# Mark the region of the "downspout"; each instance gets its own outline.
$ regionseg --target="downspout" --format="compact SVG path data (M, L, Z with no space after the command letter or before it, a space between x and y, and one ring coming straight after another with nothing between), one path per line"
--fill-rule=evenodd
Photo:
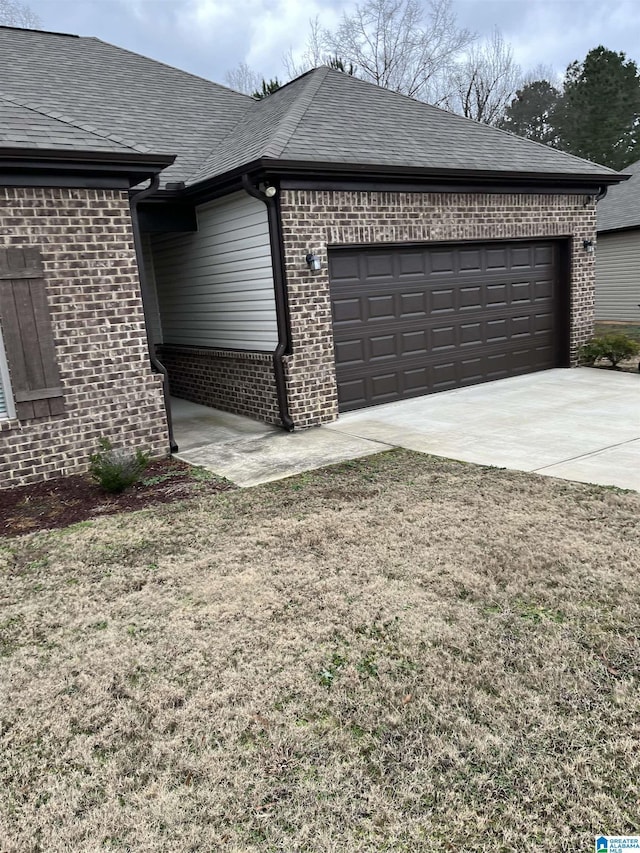
M168 430L169 445L171 453L177 452L179 448L174 438L169 386L169 378L167 369L158 359L154 351L152 343L149 337L149 330L150 326L148 313L149 297L149 287L142 246L141 234L139 224L138 206L139 202L156 191L159 187L160 177L159 173L152 177L148 187L133 193L130 197L130 206L133 230L134 244L137 257L148 349L150 362L156 372L161 374L163 378L163 394Z
M280 218L277 197L268 197L251 182L248 175L244 174L242 178L242 186L248 194L264 203L267 208L275 296L278 343L273 353L273 366L280 417L283 428L288 431L293 431L294 423L289 413L285 373L283 357L290 345L290 337L288 303L284 275L284 261L280 227Z
M596 204L606 196L608 191L608 186L606 185L602 185L599 189L599 190L594 200L595 200Z

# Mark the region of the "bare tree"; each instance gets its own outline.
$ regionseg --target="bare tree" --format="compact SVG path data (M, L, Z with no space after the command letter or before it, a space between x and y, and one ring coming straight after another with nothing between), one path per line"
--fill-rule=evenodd
M335 32L323 30L320 42L326 53L338 57L355 67L357 76L385 88L422 100L438 103L446 96L446 83L460 53L474 41L474 35L467 30L458 27L451 0L430 0L423 2L416 0L366 0L357 6L352 14L344 13L341 21Z
M517 90L522 85L523 77L520 67L514 62L512 48L504 40L497 28L488 41L470 46L465 59L459 63L452 78L454 83L453 92L446 100L446 106L451 110L485 124L494 125L501 121Z
M240 62L236 67L226 72L224 78L227 85L234 90L251 96L255 91L260 89L263 76L252 69L244 62Z
M0 24L2 25L30 29L36 29L41 27L41 22L38 16L31 10L27 4L16 0L0 0Z
M318 16L309 21L310 29L304 49L296 58L291 47L283 57L283 64L291 80L314 68L324 64L328 64L327 60L329 52L325 40L326 31L322 29Z

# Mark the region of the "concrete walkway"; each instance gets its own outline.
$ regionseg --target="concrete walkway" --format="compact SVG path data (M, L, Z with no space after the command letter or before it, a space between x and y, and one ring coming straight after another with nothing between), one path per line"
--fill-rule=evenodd
M240 486L246 487L283 478L325 466L377 453L389 449L385 444L351 435L329 432L324 427L288 433L281 429L246 418L173 398L172 405L175 438L179 446L177 457L189 463L202 466Z
M397 447L470 462L544 474L567 479L640 490L640 375L582 368L577 370L553 370L342 414L336 422L320 428L291 433L251 420L176 399L174 409L176 438L180 446L179 459L202 465L242 486L250 486Z

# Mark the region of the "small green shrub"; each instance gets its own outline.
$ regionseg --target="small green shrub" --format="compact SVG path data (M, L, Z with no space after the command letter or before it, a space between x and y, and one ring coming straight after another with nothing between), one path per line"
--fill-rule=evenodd
M119 493L139 480L144 470L150 461L149 456L140 450L133 451L126 448L114 448L108 439L102 438L100 442L100 449L90 457L90 473L93 479L106 491L112 493Z
M611 333L596 337L580 348L579 353L580 364L590 366L594 365L599 359L607 359L614 368L622 361L632 358L640 353L640 344L625 334L617 333Z

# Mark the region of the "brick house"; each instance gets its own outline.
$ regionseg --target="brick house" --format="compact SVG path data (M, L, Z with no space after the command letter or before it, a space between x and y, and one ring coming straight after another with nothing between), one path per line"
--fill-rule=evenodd
M327 68L314 69L261 102L96 39L0 27L3 69L0 114L0 488L85 470L100 437L164 454L170 448L170 394L294 429L330 422L343 411L552 367L574 365L577 349L592 334L595 262L583 242L594 239L596 196L622 176L605 168L439 110Z

